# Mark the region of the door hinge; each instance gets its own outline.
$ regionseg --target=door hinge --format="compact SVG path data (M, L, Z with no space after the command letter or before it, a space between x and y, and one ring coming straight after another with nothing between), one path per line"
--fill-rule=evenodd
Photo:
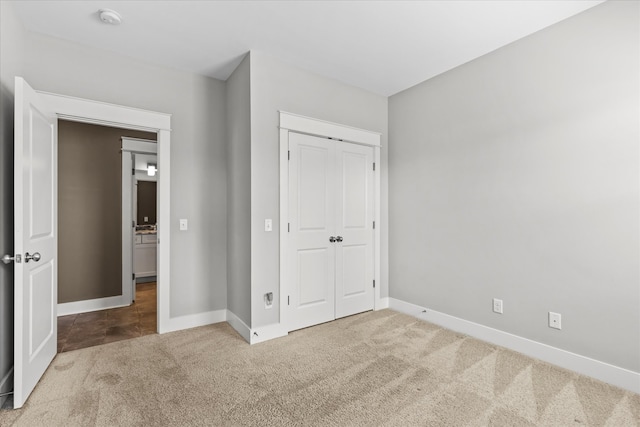
M373 288L375 288L375 280L373 280Z
M290 232L290 223L288 223L288 232Z
M375 229L375 221L373 221L373 229Z
M290 296L288 296L287 299L287 305L290 305Z
M373 171L375 171L376 167L375 161L373 164Z
M288 160L290 160L290 149L288 152Z
M132 220L132 228L135 228L135 221Z
M132 169L132 175L135 175L135 169Z
M135 273L132 273L132 280L135 280Z

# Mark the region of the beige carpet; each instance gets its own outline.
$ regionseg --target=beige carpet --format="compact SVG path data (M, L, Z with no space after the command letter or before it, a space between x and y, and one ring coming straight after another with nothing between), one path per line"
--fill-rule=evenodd
M274 425L352 426L356 425L425 426L640 426L640 396L389 310L366 313L293 333L287 337L249 346L225 323L162 335L153 335L60 354L55 359L23 409L0 411L0 425L40 426L195 425L229 426L238 425L265 426Z

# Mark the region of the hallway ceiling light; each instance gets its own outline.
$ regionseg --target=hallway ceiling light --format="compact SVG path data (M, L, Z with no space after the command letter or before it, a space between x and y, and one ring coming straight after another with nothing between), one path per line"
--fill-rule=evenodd
M151 164L151 163L147 165L147 172L148 176L155 176L157 170L157 166L155 164Z
M109 9L99 9L99 15L100 19L103 23L113 25L117 25L121 24L122 20L121 15L117 12L113 10Z

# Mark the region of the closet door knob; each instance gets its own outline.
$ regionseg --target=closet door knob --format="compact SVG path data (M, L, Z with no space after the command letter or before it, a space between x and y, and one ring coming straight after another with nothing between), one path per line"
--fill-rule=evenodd
M332 243L336 242L336 238L334 236L330 236L329 241Z
M343 241L343 237L341 236L337 236L336 240L337 242L341 242Z

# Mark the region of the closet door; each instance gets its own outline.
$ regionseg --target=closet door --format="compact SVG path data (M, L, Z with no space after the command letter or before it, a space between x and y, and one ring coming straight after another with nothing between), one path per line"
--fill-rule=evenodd
M289 141L290 158L289 163L289 211L290 221L288 270L290 287L288 298L288 306L289 330L295 330L335 319L335 258L336 244L329 240L335 230L335 143L326 139L301 134L291 133Z
M374 296L373 279L374 275L373 254L373 223L374 203L373 148L344 142L336 142L336 234L338 238L336 245L336 318L343 317L374 309Z

